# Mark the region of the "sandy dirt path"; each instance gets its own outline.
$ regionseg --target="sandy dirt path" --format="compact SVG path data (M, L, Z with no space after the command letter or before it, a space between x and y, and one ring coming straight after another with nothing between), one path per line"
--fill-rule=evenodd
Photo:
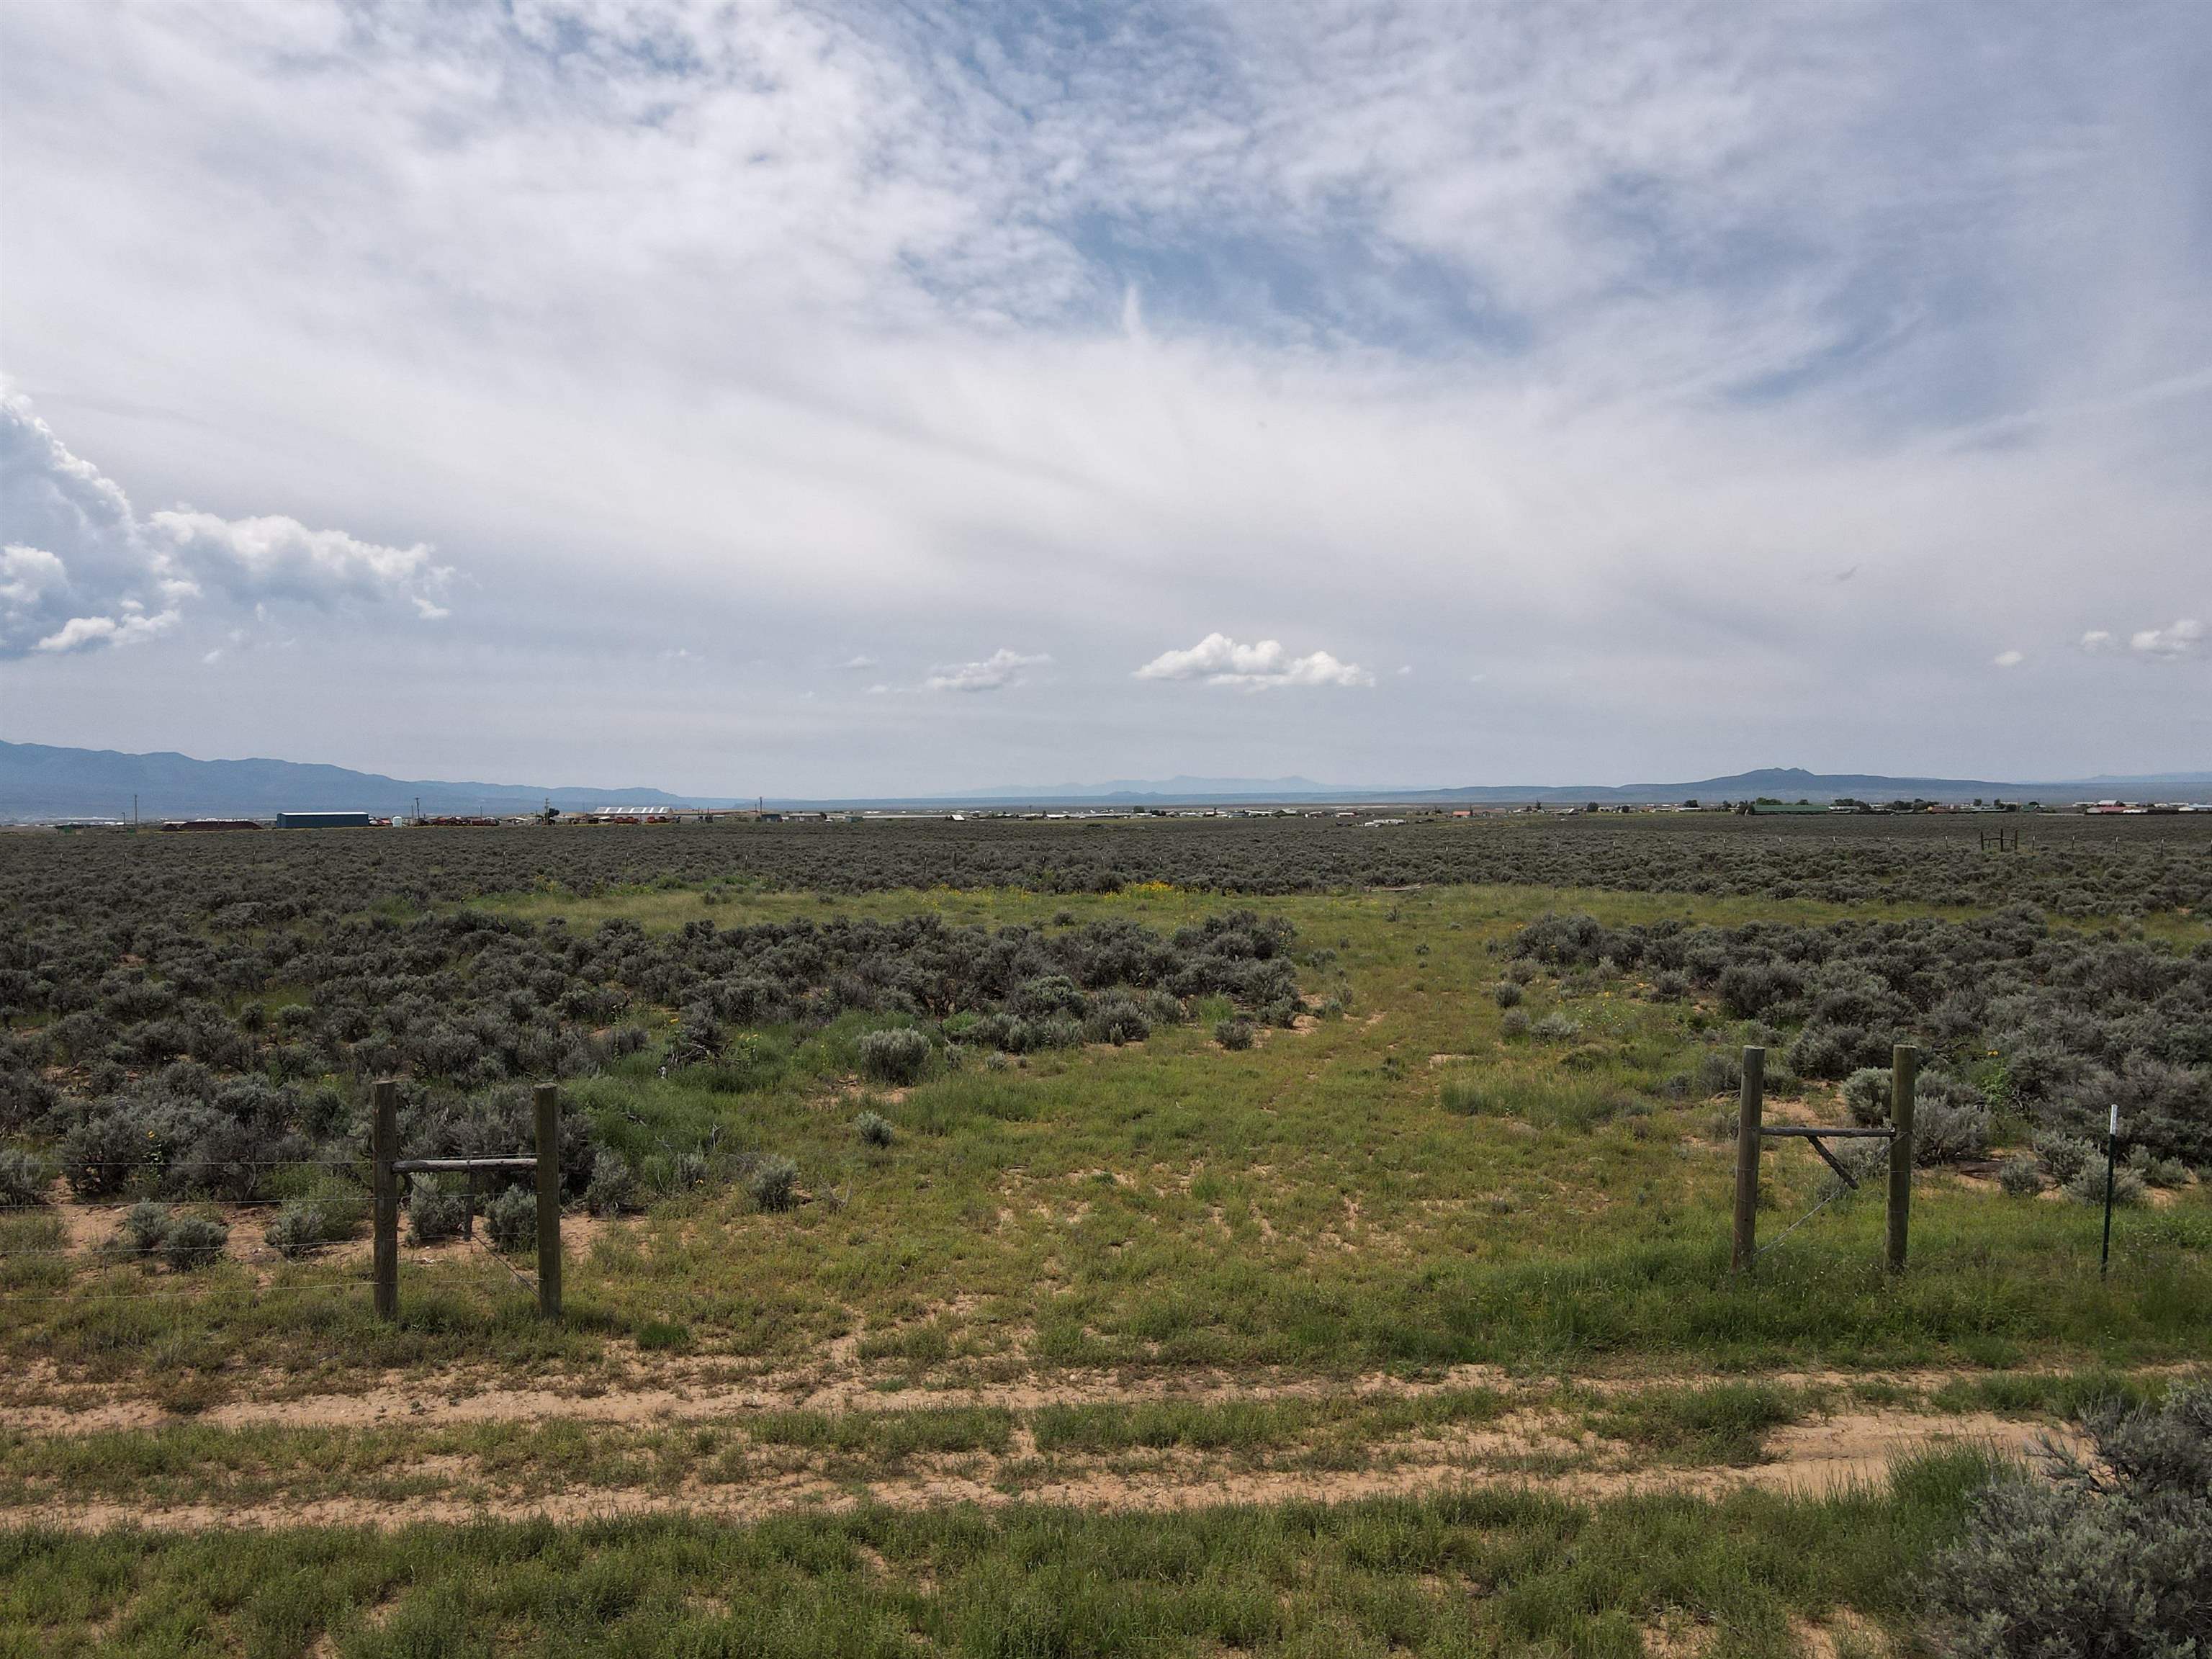
M1097 1458L1060 1454L1041 1461L1025 1426L1006 1452L918 1456L857 1476L803 1456L793 1468L749 1470L738 1478L520 1489L463 1458L443 1457L404 1467L432 1472L443 1487L393 1500L303 1491L295 1498L260 1486L251 1498L210 1498L173 1503L23 1492L0 1509L0 1524L34 1524L91 1531L125 1524L177 1531L231 1527L356 1526L390 1528L417 1523L544 1518L563 1522L652 1514L698 1514L743 1523L799 1510L1040 1504L1107 1511L1181 1510L1223 1505L1346 1501L1480 1486L1528 1488L1586 1500L1668 1491L1714 1496L1747 1486L1816 1493L1880 1483L1901 1459L1968 1445L2023 1456L2049 1426L1987 1413L1840 1408L1778 1430L1765 1440L1763 1460L1740 1467L1659 1462L1580 1428L1573 1413L1530 1403L1487 1425L1371 1443L1359 1468L1291 1468L1179 1449ZM490 1390L441 1404L407 1394L236 1406L209 1415L235 1426L351 1427L529 1420L602 1422L615 1429L673 1423L743 1427L750 1398L664 1393L576 1398L518 1390ZM958 1402L1025 1407L1105 1398L1159 1399L1161 1390L1110 1396L1101 1383L966 1391ZM878 1410L955 1403L948 1393L933 1391L903 1407L895 1395L870 1400ZM1284 1384L1274 1397L1307 1396L1315 1386ZM1473 1386L1472 1376L1420 1387ZM1366 1394L1387 1395L1380 1379L1366 1379ZM1610 1391L1629 1393L1640 1384L1616 1382Z

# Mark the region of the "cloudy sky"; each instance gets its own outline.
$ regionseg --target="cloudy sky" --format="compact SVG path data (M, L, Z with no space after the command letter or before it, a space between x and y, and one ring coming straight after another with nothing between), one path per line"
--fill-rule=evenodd
M12 0L0 27L0 735L15 740L327 761L399 774L736 793L863 793L1189 773L1376 783L1664 780L1764 764L2010 777L2212 768L2212 5L1246 5L1019 9L984 4L131 4Z

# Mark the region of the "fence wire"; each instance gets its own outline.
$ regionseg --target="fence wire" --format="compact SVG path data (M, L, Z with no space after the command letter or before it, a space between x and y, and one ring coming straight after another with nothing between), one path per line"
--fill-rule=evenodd
M1799 1229L1813 1219L1830 1205L1851 1194L1855 1189L1838 1182L1833 1190L1784 1231L1755 1249L1753 1259L1757 1260L1780 1245Z
M76 1214L127 1212L149 1202L188 1213L195 1207L211 1206L233 1218L242 1211L264 1214L295 1202L329 1197L373 1202L373 1188L358 1170L313 1159L182 1159L161 1163L121 1159L61 1159L59 1176L70 1194L58 1200L0 1203L0 1217L45 1216L64 1228ZM317 1283L240 1286L234 1281L202 1277L198 1267L147 1278L128 1289L107 1289L104 1278L118 1267L150 1267L159 1262L206 1257L208 1268L231 1255L231 1240L204 1245L157 1243L149 1249L114 1248L127 1234L118 1225L95 1240L76 1244L0 1245L0 1269L15 1261L38 1275L33 1263L67 1262L102 1278L82 1288L34 1281L19 1288L0 1285L0 1313L64 1306L94 1307L123 1302L196 1304L240 1297L253 1303L272 1298L338 1295L367 1297L374 1289L368 1273ZM71 1178L77 1171L130 1170L143 1182L184 1173L297 1170L328 1183L322 1190L285 1196L262 1194L234 1198L195 1192L79 1197ZM471 1229L456 1237L500 1265L516 1285L535 1295L536 1285ZM284 1264L310 1265L319 1249L356 1241L331 1239L299 1258L275 1253ZM240 1267L267 1267L269 1261L239 1260Z

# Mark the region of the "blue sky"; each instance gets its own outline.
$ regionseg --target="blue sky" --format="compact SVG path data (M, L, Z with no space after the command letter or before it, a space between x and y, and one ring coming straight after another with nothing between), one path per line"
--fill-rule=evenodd
M822 794L1178 772L1432 782L1687 777L1759 764L2014 776L2205 766L2212 752L2212 9L2203 6L941 7L897 5L130 6L26 1L0 9L0 736L107 747L328 760L398 773Z

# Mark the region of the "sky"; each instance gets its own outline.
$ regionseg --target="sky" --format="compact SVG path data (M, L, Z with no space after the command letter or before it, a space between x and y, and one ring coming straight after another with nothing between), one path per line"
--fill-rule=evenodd
M2212 5L1331 5L1009 6L986 3L143 4L10 0L0 18L0 727L9 740L326 762L406 776L847 797L1183 774L1377 785L1674 781L1759 766L2030 780L2212 767Z

